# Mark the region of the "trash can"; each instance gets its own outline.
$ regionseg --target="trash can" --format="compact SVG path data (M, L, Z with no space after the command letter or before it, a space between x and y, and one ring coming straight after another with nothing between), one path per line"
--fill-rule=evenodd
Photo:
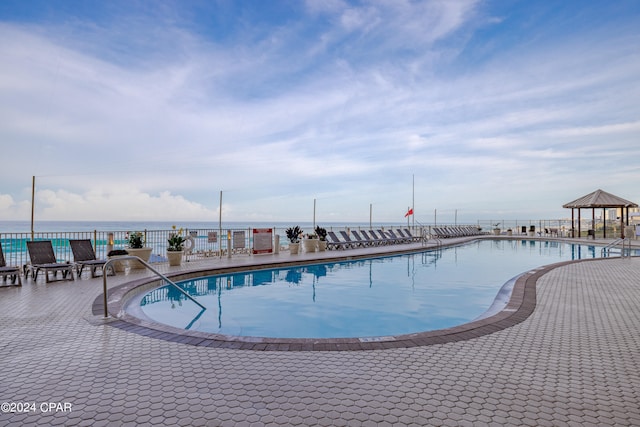
M587 235L588 233L588 237L593 237L591 238L595 239L595 230L591 229L589 229Z
M526 235L527 233L527 228L526 226L522 226L521 229L521 234Z

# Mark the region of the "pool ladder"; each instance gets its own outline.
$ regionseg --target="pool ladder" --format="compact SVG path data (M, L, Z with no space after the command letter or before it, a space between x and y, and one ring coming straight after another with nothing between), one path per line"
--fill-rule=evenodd
M601 252L601 256L604 257L610 256L612 252L610 251L613 249L620 249L620 255L622 258L631 256L631 243L630 239L626 238L618 238L606 246L602 248Z
M429 241L433 240L438 248L442 246L442 242L439 238L434 235L430 234L430 230L428 230L424 228L421 231L421 238L422 246L427 246L429 242Z
M157 276L172 286L204 310L206 310L206 308L174 282L164 275L156 270L147 263L138 257L136 256L129 255L125 256L121 256L108 260L104 265L102 269L103 285L104 318L108 318L107 297L107 270L112 267L113 262L125 260L136 260L145 267Z

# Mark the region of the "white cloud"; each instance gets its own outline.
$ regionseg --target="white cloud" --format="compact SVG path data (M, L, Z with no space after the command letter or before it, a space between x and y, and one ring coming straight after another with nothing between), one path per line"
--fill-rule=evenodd
M122 187L112 190L96 189L81 193L75 193L63 190L53 191L48 189L36 190L36 217L51 220L67 220L71 219L84 220L90 219L115 221L122 220L139 220L143 221L170 220L197 221L206 218L216 218L216 211L208 209L198 203L187 200L182 196L164 192L154 195L138 191L130 187Z
M0 55L5 59L0 70L0 137L3 155L14 160L3 165L0 210L4 217L24 217L30 204L21 191L35 174L38 178L38 214L48 219L198 219L216 217L216 193L225 190L225 212L240 217L291 218L305 214L313 197L321 194L326 215L360 218L371 202L385 219L395 219L397 206L406 206L411 175L417 176L422 210L476 205L479 213L488 206L504 209L518 203L524 213L533 206L554 216L570 191L585 194L601 186L619 188L622 196L633 199L638 174L630 161L640 156L637 142L640 59L633 46L619 42L638 38L614 34L603 39L559 38L554 45L501 50L475 64L466 61L465 50L479 25L498 31L508 20L482 16L488 5L475 1L374 1L357 3L307 1L305 10L313 16L313 23L304 16L287 26L274 27L262 40L252 33L226 43L182 26L163 23L162 35L145 20L130 34L122 24L116 37L108 26L82 27L82 41L55 27L0 24ZM120 55L116 46L127 34L133 41ZM149 41L155 33L159 43Z
M24 200L20 201L16 201L11 195L5 194L0 194L0 218L7 220L13 220L29 218L31 210L31 205L30 201Z

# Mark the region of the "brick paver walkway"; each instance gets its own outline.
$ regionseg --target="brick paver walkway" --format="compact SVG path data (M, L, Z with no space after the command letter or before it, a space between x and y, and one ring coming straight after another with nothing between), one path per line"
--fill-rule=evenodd
M437 425L528 425L533 426L640 425L640 258L598 260L565 265L542 275L537 283L537 305L532 315L517 325L471 340L399 349L337 352L269 352L200 347L146 337L107 325L91 313L91 304L102 291L101 279L49 284L25 282L22 288L0 288L0 402L29 403L22 413L0 413L0 426L31 425L248 425Z

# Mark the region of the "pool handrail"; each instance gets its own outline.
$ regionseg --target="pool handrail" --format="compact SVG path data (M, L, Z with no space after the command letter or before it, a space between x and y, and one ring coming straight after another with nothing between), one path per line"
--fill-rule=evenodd
M207 308L200 303L179 286L164 275L153 268L145 261L136 256L130 255L124 255L109 260L102 266L103 288L104 319L108 318L107 295L107 270L113 262L125 260L136 260L145 267L161 279L174 287L184 295L204 310Z
M615 247L616 249L621 243L620 256L624 259L625 255L626 244L628 244L628 250L626 253L631 257L631 242L629 238L625 237L626 238L619 238L615 240L601 249L601 256L603 257L607 256L611 254L611 249Z

